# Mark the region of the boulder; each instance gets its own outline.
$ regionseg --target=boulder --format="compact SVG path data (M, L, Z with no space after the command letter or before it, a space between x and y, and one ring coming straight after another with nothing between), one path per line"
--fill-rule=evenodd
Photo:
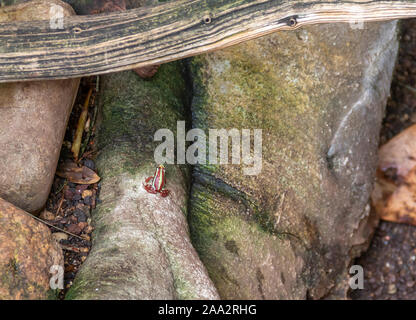
M252 164L226 165L207 163L198 164L193 171L189 221L192 241L220 294L223 299L296 299L345 298L348 290L348 267L366 246L377 221L371 214L368 203L375 171L379 133L398 47L396 22L366 24L364 30L354 29L347 24L329 24L278 33L223 50L193 58L190 63L194 95L192 105L193 126L204 130L236 128L241 135L243 129L262 129L262 146L259 140L253 143L261 147L262 162L258 173L255 167L249 175Z
M143 185L146 178L153 175L158 164L154 162L154 149L160 142L153 142L155 132L163 127L174 131L178 120L184 120L184 107L187 101L186 87L181 62L165 64L152 80L145 81L131 71L117 73L100 77L99 126L97 141L100 152L96 162L102 185L100 193L101 202L92 213L92 219L95 227L91 252L78 273L66 299L214 299L219 297L216 290L190 241L186 217L190 174L186 166L166 165L167 188L171 192L166 198L146 192Z
M63 256L61 248L53 238L49 229L43 224L35 220L22 210L0 198L0 300L45 299L54 297L54 293L50 287L51 278L60 267L63 272Z
M0 197L29 212L37 212L43 207L47 199L53 180L67 123L77 92L79 84L79 79L69 79L65 80L41 81L10 83L0 83ZM63 7L65 16L73 15L74 11L67 4L57 0L37 0L0 8L0 22L32 20L41 17L48 19L51 5L59 5Z

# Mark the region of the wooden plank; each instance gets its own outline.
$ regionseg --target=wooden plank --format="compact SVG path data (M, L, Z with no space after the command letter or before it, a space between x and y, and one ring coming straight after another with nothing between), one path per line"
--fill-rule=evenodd
M291 30L307 25L322 23L389 20L416 17L416 0L400 1L301 1L275 0L179 0L152 7L146 7L118 13L88 16L77 16L65 18L63 29L51 29L50 21L40 21L9 23L0 23L0 82L68 78L107 73L155 64L159 64L219 49L268 34L280 30Z

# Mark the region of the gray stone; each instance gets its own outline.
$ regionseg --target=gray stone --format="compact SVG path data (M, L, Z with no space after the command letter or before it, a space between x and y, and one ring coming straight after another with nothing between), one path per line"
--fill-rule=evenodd
M348 287L348 265L365 247L377 221L370 213L368 203L375 170L379 132L398 48L396 22L366 24L364 30L353 30L346 24L333 24L310 27L288 32L281 32L224 50L192 58L191 65L194 93L192 106L194 126L203 129L214 128L263 129L263 167L260 175L244 176L244 165L199 165L194 169L190 206L190 224L192 241L223 299L294 299L345 298Z
M79 85L79 79L70 79L66 80L41 81L10 83L0 84L0 197L29 212L37 212L43 207L46 201L52 184L67 123ZM0 22L15 20L29 20L41 17L48 17L50 6L60 4L64 9L64 15L73 15L74 11L65 3L55 0L37 0L13 6L0 8Z

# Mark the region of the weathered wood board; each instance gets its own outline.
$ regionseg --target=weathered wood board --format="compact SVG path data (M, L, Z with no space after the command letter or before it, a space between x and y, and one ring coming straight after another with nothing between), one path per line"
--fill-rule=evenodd
M398 19L416 17L416 0L400 1L300 1L278 0L179 0L151 7L145 7L117 13L64 18L62 27L56 28L56 21L39 21L8 23L0 23L0 82L68 78L107 73L155 64L159 64L223 48L280 30L288 30L311 24L343 22L348 23Z

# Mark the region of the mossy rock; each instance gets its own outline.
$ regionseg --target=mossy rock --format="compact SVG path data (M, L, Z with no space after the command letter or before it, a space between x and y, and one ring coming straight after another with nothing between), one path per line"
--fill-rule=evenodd
M373 226L370 222L368 202L375 169L379 133L397 51L396 22L367 24L364 30L353 30L346 24L334 24L311 27L289 32L280 32L224 50L192 58L190 64L194 94L192 106L193 126L204 129L262 129L262 172L253 176L244 175L244 165L198 165L194 170L190 206L190 223L192 240L223 299L290 299L319 298L330 296L345 297L347 292L348 266L352 260L366 245Z

